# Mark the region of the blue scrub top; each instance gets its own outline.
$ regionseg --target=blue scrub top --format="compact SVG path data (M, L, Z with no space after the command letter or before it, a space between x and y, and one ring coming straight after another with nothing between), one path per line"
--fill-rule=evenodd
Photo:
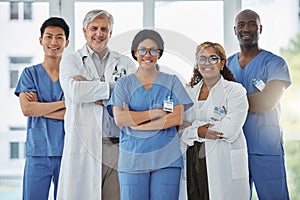
M281 110L280 109L280 104L278 103L273 109L263 113L253 112L249 112L243 128L247 140L248 152L251 154L278 155L283 155L283 150L282 146L283 142L282 135L282 130L279 123ZM286 84L286 89L291 83L290 74L286 62L280 57L268 51L263 50L254 58L248 63L246 67L242 68L238 61L238 52L227 59L228 63L227 64L234 75L236 81L242 84L246 89L248 94L260 92L252 83L253 79L259 79L266 83L273 80L283 80Z
M133 130L129 127L120 127L120 143L119 166L119 171L131 172L155 170L166 167L182 167L183 163L179 143L178 133L176 127L172 127L167 129L154 131L139 131ZM115 86L114 91L109 102L109 109L112 105L117 106L122 108L123 102L127 103L131 111L142 111L154 109L163 108L164 101L169 95L175 106L178 104L183 104L186 110L192 106L192 101L176 75L170 75L160 72L153 86L148 90L146 90L133 73L118 80Z
M26 150L26 156L62 156L63 147L64 143L64 121L42 117L33 117L29 116L27 120L27 127ZM25 68L21 75L14 94L18 97L21 92L36 92L38 97L38 102L53 102L62 100L63 92L59 80L53 82L41 64L40 64Z

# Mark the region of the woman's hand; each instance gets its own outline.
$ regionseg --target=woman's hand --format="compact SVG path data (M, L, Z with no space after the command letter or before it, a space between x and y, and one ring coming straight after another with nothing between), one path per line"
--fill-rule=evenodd
M222 132L218 132L210 129L209 128L213 126L213 124L209 124L209 123L198 127L198 135L200 138L216 140L217 139L224 139L223 134Z
M84 77L80 75L77 75L73 77L74 80L79 81L86 81L88 80Z
M192 124L191 122L185 122L179 126L178 130L181 130L186 128L193 125Z
M220 139L224 139L223 134L222 132L215 131L208 128L206 136L207 139L211 139L213 140Z

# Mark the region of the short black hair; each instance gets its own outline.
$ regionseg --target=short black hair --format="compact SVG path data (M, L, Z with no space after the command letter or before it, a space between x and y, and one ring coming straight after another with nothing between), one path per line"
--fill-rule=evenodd
M136 55L135 57L134 53L137 48L139 44L140 43L146 39L150 39L154 41L157 45L160 52L160 56L159 59L162 55L164 50L164 42L162 38L159 33L153 30L148 29L144 29L144 30L139 31L135 36L132 42L131 51L132 57L136 60L137 60Z
M40 29L41 35L42 38L44 33L44 32L47 27L52 26L59 27L63 29L65 33L66 39L68 40L70 32L69 26L67 24L63 18L57 17L51 17L45 21L42 25Z

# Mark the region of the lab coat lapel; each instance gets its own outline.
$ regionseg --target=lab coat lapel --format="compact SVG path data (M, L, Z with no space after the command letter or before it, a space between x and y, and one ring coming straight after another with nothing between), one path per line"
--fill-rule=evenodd
M225 94L223 83L223 79L224 80L222 76L221 76L220 80L216 83L216 85L212 88L210 92L209 99L211 101L211 105L216 106L222 105L224 104Z
M85 59L85 67L90 69L88 69L96 79L99 78L99 74L98 73L95 65L93 61L91 56L88 55Z
M98 79L99 78L99 74L98 73L95 65L92 59L92 58L88 52L87 45L86 45L79 51L82 58L82 62L84 63L84 67L88 70L87 71L91 73L90 75L95 79Z
M199 83L196 85L194 87L192 91L193 91L193 99L197 100L193 103L197 105L192 107L194 111L193 114L194 114L193 118L194 116L193 120L198 119L199 119L198 115L200 114L198 111L198 99L202 85L203 85L203 80L201 80L200 83Z
M105 74L105 79L106 81L110 81L115 70L117 71L117 68L118 58L117 54L111 51L110 50L110 54L109 57L107 61L107 65L106 66L104 76Z

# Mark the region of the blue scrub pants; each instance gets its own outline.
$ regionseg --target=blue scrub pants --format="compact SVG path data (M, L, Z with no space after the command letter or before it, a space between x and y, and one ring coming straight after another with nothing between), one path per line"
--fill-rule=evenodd
M249 154L249 171L250 173L249 178L251 193L252 195L252 186L254 181L257 194L260 200L289 200L289 196L286 179L286 175L284 159L283 155L276 156L264 155L257 155Z
M56 199L58 181L61 161L61 157L26 157L25 167L24 171L23 180L23 200L48 200L49 191L52 180L54 184L54 199Z
M135 173L119 172L120 192L121 200L178 200L179 196L179 188L181 172L181 168L177 167L171 167L169 168L165 168L149 172L143 173Z

